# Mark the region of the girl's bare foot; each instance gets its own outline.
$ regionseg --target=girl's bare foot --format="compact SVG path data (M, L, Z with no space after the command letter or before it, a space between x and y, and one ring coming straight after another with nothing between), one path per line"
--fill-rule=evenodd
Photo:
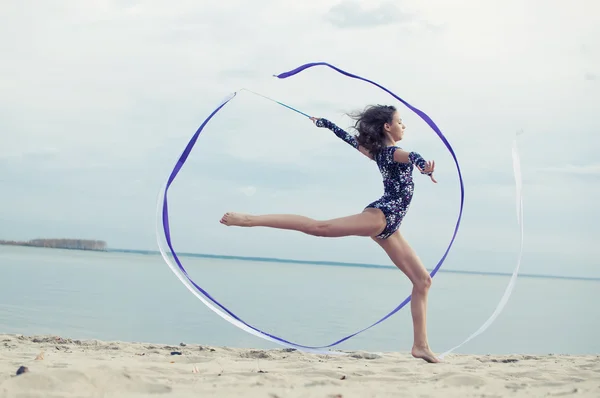
M238 213L230 212L226 212L223 216L220 221L220 223L229 226L246 226L246 227L250 226L250 222L249 215Z
M423 348L419 347L413 347L411 352L413 357L420 359L422 359L430 363L437 363L441 362L439 358L437 358L433 352L427 347Z

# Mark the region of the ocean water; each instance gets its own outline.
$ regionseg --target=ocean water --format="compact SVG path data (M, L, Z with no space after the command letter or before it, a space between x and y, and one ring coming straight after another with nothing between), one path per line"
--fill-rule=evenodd
M280 346L249 334L228 323L209 309L184 287L158 254L115 252L92 252L20 247L0 246L0 333L53 334L71 338L113 340L176 344L182 342L208 345L262 348L276 348ZM330 344L373 323L398 305L410 293L410 284L401 272L393 268L350 267L186 256L181 258L193 280L245 321L260 329L299 344L318 346ZM519 277L514 291L503 312L485 332L455 352L476 354L547 353L600 354L600 342L596 337L600 328L600 318L597 304L600 300L600 281L536 277ZM441 271L435 276L429 298L428 321L429 340L433 350L440 353L460 343L485 322L494 310L508 283L509 275L465 274ZM409 351L412 343L412 330L409 304L385 322L335 347L343 350Z

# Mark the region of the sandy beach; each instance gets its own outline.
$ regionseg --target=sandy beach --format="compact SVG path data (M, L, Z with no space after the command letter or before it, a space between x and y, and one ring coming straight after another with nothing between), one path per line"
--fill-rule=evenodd
M543 356L514 355L506 356L450 355L440 364L429 364L411 357L409 353L382 353L350 352L345 356L314 355L286 349L260 350L202 346L194 344L161 345L157 344L74 340L55 336L26 336L1 334L0 339L0 397L129 397L159 396L178 397L264 397L268 398L305 397L479 397L534 397L557 396L600 397L600 356L547 355ZM24 373L16 374L20 367L28 368Z

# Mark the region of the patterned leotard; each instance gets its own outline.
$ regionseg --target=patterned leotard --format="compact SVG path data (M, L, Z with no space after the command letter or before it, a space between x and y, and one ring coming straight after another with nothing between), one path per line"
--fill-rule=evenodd
M394 152L400 147L395 146L385 147L373 157L376 162L382 175L383 179L384 193L382 197L366 206L366 208L377 208L381 210L385 216L386 221L386 225L384 229L376 238L385 239L392 235L399 227L408 210L414 191L414 185L412 174L415 164L424 170L426 161L416 152L410 152L409 157L409 163L401 163L394 161ZM331 130L341 139L356 149L359 148L358 140L345 131L326 119L321 118L317 120L316 125L319 127L325 127ZM431 174L427 173L420 172L423 174Z

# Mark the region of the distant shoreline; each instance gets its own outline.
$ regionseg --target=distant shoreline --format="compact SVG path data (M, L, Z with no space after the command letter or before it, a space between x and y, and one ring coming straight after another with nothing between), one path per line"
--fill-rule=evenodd
M177 256L182 257L202 258L224 260L236 260L256 262L281 263L293 264L314 265L346 267L376 269L387 270L396 270L396 266L390 265L330 261L316 260L308 260L290 259L270 257L259 257L232 255L180 252ZM111 248L104 247L103 249L81 249L69 247L54 247L41 245L38 243L6 241L0 240L0 245L25 246L31 247L52 248L97 251L108 253L119 253L145 255L161 255L160 251L150 250ZM600 278L568 275L535 274L523 273L519 273L519 278L531 278L552 279L573 280L593 282L600 282ZM445 269L439 269L440 273L509 277L513 274L504 272L484 271ZM89 242L103 242L101 241L86 241Z
M361 268L388 270L398 270L394 265L388 265L329 261L317 260L306 260L290 259L270 257L259 257L232 255L211 254L201 253L181 252L177 253L180 258L184 257L214 259L223 260L235 260L259 262L312 265ZM596 277L589 277L562 275L540 274L521 273L518 278L531 278L554 279L600 282L600 278ZM468 275L477 275L490 276L511 277L511 273L488 271L478 271L447 269L439 269L439 273L446 273ZM112 248L107 250L110 253L120 253L146 255L161 255L160 251L149 250L127 249Z
M61 238L59 239L35 239L27 241L12 241L0 240L0 245L15 246L37 247L48 248L54 248L74 250L99 251L107 252L107 242L100 240L70 239Z

